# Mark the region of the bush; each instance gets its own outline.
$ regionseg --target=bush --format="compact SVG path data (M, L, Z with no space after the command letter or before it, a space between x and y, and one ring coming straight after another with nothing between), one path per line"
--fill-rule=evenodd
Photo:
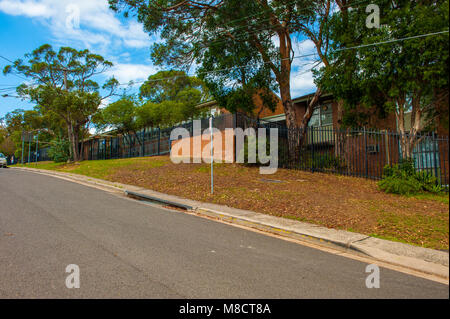
M416 171L416 170L412 161L408 160L393 166L385 166L383 172L383 179L378 184L379 188L385 192L404 195L410 195L425 192L439 193L443 190L438 184L436 178L429 173Z
M416 179L409 177L403 178L399 178L394 176L390 176L383 179L378 184L381 189L387 193L406 195L416 194L421 192L422 188L420 184Z
M311 159L311 163L307 163L313 168L319 170L325 170L329 169L334 170L341 170L346 168L346 165L344 160L339 157L335 156L332 154L315 154Z
M62 139L64 140L53 140L50 147L48 152L48 156L55 162L59 163L60 162L66 162L69 160L70 156L70 144L68 140Z

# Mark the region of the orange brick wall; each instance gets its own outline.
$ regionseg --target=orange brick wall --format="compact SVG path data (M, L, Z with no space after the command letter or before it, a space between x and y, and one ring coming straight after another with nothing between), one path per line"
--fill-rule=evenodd
M210 145L210 134L206 134L172 141L171 157L176 158L181 160L187 158L182 154L184 146L185 150L189 149L189 158L197 160L199 162L203 157L203 161L209 162L211 158ZM221 131L213 133L213 147L214 153L213 155L214 161L221 162L226 162L230 163L234 162L234 129L226 129L225 131ZM194 142L201 146L197 148L194 147ZM228 146L228 153L227 150L227 144Z

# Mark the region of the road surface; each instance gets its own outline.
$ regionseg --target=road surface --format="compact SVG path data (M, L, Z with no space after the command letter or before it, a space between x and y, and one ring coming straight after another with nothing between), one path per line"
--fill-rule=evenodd
M365 263L298 244L195 216L152 206L97 189L52 177L13 169L0 169L0 298L449 298L449 291L446 285L383 268L380 272L380 288L368 289L365 284L367 275ZM80 288L67 289L66 284L66 266L74 263L80 268Z

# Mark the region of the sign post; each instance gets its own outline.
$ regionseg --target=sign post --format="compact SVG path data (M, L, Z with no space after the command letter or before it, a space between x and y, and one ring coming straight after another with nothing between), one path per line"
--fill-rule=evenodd
M37 166L38 158L38 152L39 136L39 130L36 137L36 154L35 161Z
M21 163L23 166L24 162L24 158L23 160L24 152L24 139L25 141L24 136L24 132L22 132L22 150Z
M31 147L32 135L28 133L28 145L29 143L28 147L29 145L28 155L28 159L27 164L29 164L31 160Z
M215 193L214 192L214 188L213 171L213 115L211 114L209 121L210 130L210 134L211 152L211 194Z

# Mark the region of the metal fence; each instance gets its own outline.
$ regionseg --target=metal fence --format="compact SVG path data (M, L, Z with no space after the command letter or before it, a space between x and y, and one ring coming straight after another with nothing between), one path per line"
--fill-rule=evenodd
M37 151L31 151L28 157L28 152L24 154L23 159L19 154L19 157L14 156L10 156L7 158L8 162L8 165L12 165L22 163L22 159L24 164L25 163L33 163L43 161L50 161L51 159L49 155L48 156L49 147L45 147L47 148L42 148Z
M386 130L356 129L336 129L331 126L309 127L305 130L295 129L289 129L283 124L255 119L242 114L238 113L221 115L214 118L213 126L222 131L228 128L263 128L267 129L278 128L278 162L280 168L307 170L313 172L333 173L372 179L381 179L383 175L383 168L387 165L393 165L402 162L402 140L410 136ZM95 138L83 142L82 153L84 160L93 160L112 159L169 154L171 145L170 136L171 131L177 127L182 127L188 130L192 136L195 132L193 122L188 122L177 126L165 128L146 128L134 134ZM449 182L449 136L438 136L434 133L417 135L412 153L412 158L417 170L425 172L436 177L440 185L448 188ZM202 119L200 127L202 131L209 128L209 119ZM48 159L47 152L43 149L38 157L38 161ZM294 147L295 151L288 150Z
M303 130L299 129L289 129L277 123L257 120L240 115L237 119L236 127L247 128L278 128L278 160L280 168L307 170L313 172L325 172L380 180L383 176L383 170L386 165L394 165L400 163L403 159L404 142L409 141L412 149L411 156L417 171L425 172L436 177L439 184L448 190L449 180L449 136L438 136L434 133L418 134L413 138L408 134L383 130L376 130L363 128L359 129L335 129L332 125L319 127L309 127ZM290 152L290 148L296 150Z

